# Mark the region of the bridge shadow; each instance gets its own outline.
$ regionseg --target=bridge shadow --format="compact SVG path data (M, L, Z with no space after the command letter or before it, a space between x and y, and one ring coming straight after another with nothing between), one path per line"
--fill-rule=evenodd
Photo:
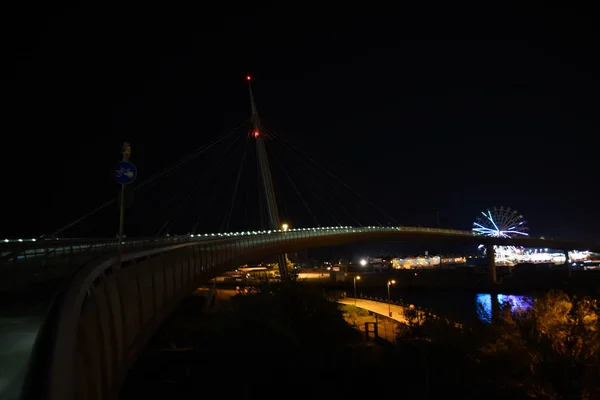
M249 310L240 307L235 301L217 296L217 309L207 309L205 296L193 296L184 300L181 305L158 330L128 375L120 394L120 400L131 400L146 396L167 396L172 399L185 398L209 391L215 395L270 398L281 397L283 389L296 395L350 395L354 390L356 374L367 377L374 366L382 366L381 349L368 346L327 348L326 342L336 338L323 337L322 341L325 346L303 343L298 346L293 339L279 341L275 339L265 315L257 311L255 315L239 316ZM245 318L241 324L232 324L231 318ZM256 332L257 328L263 331L264 340L260 338L261 332ZM255 318L255 323L247 322Z

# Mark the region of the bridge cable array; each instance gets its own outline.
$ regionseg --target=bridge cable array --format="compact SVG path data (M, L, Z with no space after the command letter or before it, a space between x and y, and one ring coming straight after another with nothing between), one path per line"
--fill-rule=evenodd
M226 221L225 226L220 229L225 231L229 230L230 223L234 208L235 203L235 199L237 194L241 178L245 161L247 157L249 139L250 135L247 135L244 144L244 148L242 157L240 162L236 179L233 193Z
M345 225L340 222L341 220L335 216L334 209L335 211L337 206L342 213L352 220L353 224L360 226L362 226L358 220L350 213L346 209L331 193L332 187L324 185L317 179L307 176L306 168L302 172L297 164L293 163L290 166L286 167L279 152L273 152L277 155L274 158L279 161L278 166L285 172L286 176L295 189L300 193L294 180L288 172L288 168L295 173L298 178L304 182L306 188L315 185L317 190L308 190L317 203L324 205L327 213L336 226ZM323 198L317 194L320 193L326 193L330 195L328 198ZM306 206L312 216L316 219L307 203ZM321 224L317 222L317 226L322 226Z
M357 209L363 211L366 206L387 220L387 224L392 223L396 225L400 225L397 220L365 197L352 187L343 179L337 174L318 161L316 156L312 155L310 150L302 150L290 140L286 138L281 134L268 129L266 133L272 138L274 143L278 145L278 153L283 154L289 154L299 162L294 165L303 167L300 176L307 176L307 171L312 171L317 175L308 177L309 181L318 185L319 179L316 177L329 177L340 186L349 192L344 198L347 202L352 197L348 194L354 195L354 199L361 200L363 204L353 202ZM330 205L337 203L342 210L356 223L360 225L353 214L356 210L350 211L348 209L339 198L343 194L338 192L336 197L336 186L332 185L331 182L327 182L325 186L330 188ZM288 160L288 157L280 157L280 161ZM321 185L321 189L316 191L311 191L313 194L323 190ZM300 168L292 168L297 171ZM370 214L369 219L374 218ZM384 225L379 222L378 225Z
M132 191L136 191L145 187L149 187L152 184L156 184L159 180L168 176L180 169L186 164L215 147L217 145L234 135L241 128L248 124L248 120L246 120L228 133L217 138L208 144L204 144L182 158L175 163L169 166L163 170L151 176L134 187ZM109 206L116 203L118 199L114 198L109 200L85 214L62 227L49 235L43 235L40 237L47 237L45 236L55 237L101 211L105 209Z
M144 189L156 192L144 194L143 203L150 203L150 210L138 205L127 213L126 227L134 227L140 232L154 231L154 237L173 232L179 234L205 232L257 229L267 227L265 202L255 146L249 146L251 122L247 120L228 133L198 148L170 166L150 177L131 189L131 193ZM399 224L396 220L353 188L337 173L318 158L324 158L300 143L262 125L261 130L265 137L279 212L283 221L290 221L295 227L306 226L327 226L362 225L361 218L366 225ZM196 159L200 163L208 163L212 159L216 160L206 167L198 166L186 170L191 177L166 180L167 185L174 185L171 189L161 186L158 192L155 186ZM116 202L114 198L53 233L55 236L100 212ZM152 230L149 215L159 219L161 214L166 214L162 223ZM243 127L247 128L244 140L240 141ZM165 195L172 195L166 202L161 202ZM376 215L383 217L383 222ZM229 179L228 174L234 175Z
M365 221L369 225L384 225L373 217L374 212L383 217L387 224L399 225L395 219L380 209L354 189L337 174L324 166L308 151L301 151L294 145L263 125L261 129L266 144L280 217L283 221L292 222L295 227L304 226L326 226L363 225L357 217L360 213L369 212ZM260 173L253 145L249 148L246 140L241 157L235 162L238 166L231 197L225 219L220 225L219 232L230 230L232 221L245 221L239 225L242 230L267 226L264 202L252 203L264 195L260 179ZM308 219L302 218L294 207L299 205L305 209ZM248 224L248 209L259 219L253 223ZM240 202L245 204L243 218L235 213L242 208ZM246 185L246 198L237 200L244 191ZM317 217L319 209L325 218ZM256 180L252 182L254 173ZM252 165L246 165L249 161Z
M171 222L176 218L183 208L183 205L187 203L188 204L193 199L192 196L201 188L200 183L206 175L213 171L222 163L225 158L221 157L214 162L210 168L204 170L202 175L194 177L194 183L191 188L184 197L182 197L171 216L167 219L154 236L158 236L162 234L168 227ZM234 147L240 138L236 137L225 149L225 154L228 154Z

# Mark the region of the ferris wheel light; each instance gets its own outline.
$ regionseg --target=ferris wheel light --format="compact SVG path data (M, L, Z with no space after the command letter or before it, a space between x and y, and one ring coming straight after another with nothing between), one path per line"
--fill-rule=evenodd
M494 208L490 210L482 211L481 214L473 224L472 233L476 235L508 239L517 237L528 236L526 223L522 215L518 214L516 210L512 210L509 208L499 207L501 208ZM517 247L508 245L510 246L494 246L494 249L496 261L514 263L520 257L521 253ZM486 246L481 245L477 248L481 249Z

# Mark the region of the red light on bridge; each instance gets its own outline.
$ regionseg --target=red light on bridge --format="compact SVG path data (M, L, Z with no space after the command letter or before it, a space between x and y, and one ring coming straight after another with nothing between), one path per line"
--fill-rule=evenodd
M246 77L247 81L251 81L251 76L247 75L249 76Z
M253 135L255 138L259 136L259 131L257 130L256 129L253 133Z

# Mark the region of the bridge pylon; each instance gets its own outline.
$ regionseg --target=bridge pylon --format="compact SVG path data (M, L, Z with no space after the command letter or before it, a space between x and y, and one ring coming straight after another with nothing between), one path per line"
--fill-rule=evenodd
M263 190L268 219L269 226L265 228L276 230L282 229L281 220L279 214L272 176L266 149L265 141L268 137L263 129L261 129L260 119L257 110L252 90L251 77L247 76L251 106L251 115L252 129L250 134L254 139L256 143L256 147L258 166L260 173L260 178ZM288 278L287 263L287 258L285 254L279 254L277 259L281 280L285 280Z

